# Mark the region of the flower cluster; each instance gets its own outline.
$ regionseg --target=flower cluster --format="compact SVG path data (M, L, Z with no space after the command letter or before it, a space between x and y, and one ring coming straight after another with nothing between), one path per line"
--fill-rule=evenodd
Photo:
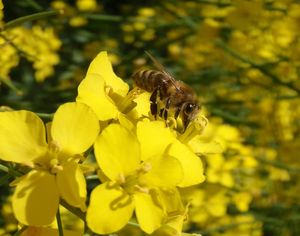
M1 75L0 80L6 80L11 79L9 75L12 69L18 65L22 57L32 63L35 73L35 79L39 82L43 81L54 73L53 67L58 64L59 60L58 51L61 45L61 43L54 31L53 27L42 27L38 25L34 26L31 28L27 28L19 26L9 29L5 29L5 22L2 22L3 6L1 1L0 10L0 27L1 31L0 42L1 53L0 58L1 65L0 72Z
M205 151L209 145L213 150L214 144L207 144L199 139L207 120L200 115L189 125L184 133L178 132L179 127L170 125L160 118L154 119L150 114L149 94L139 92L135 89L129 91L129 86L114 73L106 52L101 52L91 63L85 77L79 85L76 101L61 105L55 113L52 122L44 126L43 122L35 113L28 111L8 111L0 113L0 156L2 160L16 163L21 167L18 171L20 177L12 184L16 187L12 200L13 210L17 220L24 225L39 227L50 225L54 221L60 201L64 201L70 206L77 208L86 213L86 223L93 232L100 234L108 234L121 230L133 217L133 211L141 229L148 234L166 232L170 235L181 233L183 223L187 215L188 206L183 203L178 190L199 184L205 180L202 161L196 154L201 154L201 145ZM86 159L84 153L93 146L100 184L91 191L88 207L86 206L87 192L83 165Z

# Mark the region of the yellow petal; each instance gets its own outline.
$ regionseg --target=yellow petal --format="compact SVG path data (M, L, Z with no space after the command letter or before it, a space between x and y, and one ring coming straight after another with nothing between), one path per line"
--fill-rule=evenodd
M54 140L60 148L68 153L73 154L77 154L85 152L94 142L99 132L99 123L97 118L94 112L87 106L81 103L68 103L61 105L55 113L51 129L51 133Z
M141 94L135 99L134 98L134 103L135 101L137 105L128 113L129 116L137 120L137 119L142 117L145 116L149 116L150 108L150 98L151 94L147 92L145 92Z
M196 136L196 137L189 141L188 144L188 145L193 151L195 153L203 155L212 154L218 154L223 152L224 150L224 149L220 143L216 141L206 142L202 140L201 139L199 136Z
M69 162L62 166L64 170L58 171L56 180L57 182L58 188L63 199L64 199L68 202L67 203L75 207L80 207L82 211L86 211L85 199L86 201L86 183L85 178L82 171L79 166L76 162Z
M142 230L149 234L150 234L161 226L162 221L165 215L162 209L157 201L154 191L149 193L151 194L137 192L139 193L134 194L134 199L136 208L135 210L137 219L139 223Z
M166 127L164 122L160 121L155 121L151 122L149 121L146 120L139 122L137 126L137 136L139 141L141 145L142 160L146 160L151 157L157 155L162 155L166 149L168 145L174 141L175 137L173 133Z
M122 96L125 96L128 92L129 88L128 84L123 81L122 79L115 75L115 74L112 67L111 62L110 62L106 51L104 51L99 53L96 57L91 63L88 69L87 75L95 74L100 76L104 79L107 86L111 87L114 92Z
M168 225L164 225L151 234L151 236L179 236L181 235L180 232L179 232L170 226Z
M131 131L135 129L135 127L131 120L130 121L129 117L122 113L119 113L118 115L118 119L121 125L127 129Z
M20 236L59 236L58 230L53 228L41 227L33 227L31 226L27 228ZM82 233L77 231L65 230L64 228L63 233L64 231L64 236L82 236Z
M86 219L89 227L93 232L100 234L109 234L117 231L124 227L130 219L133 213L134 205L131 197L121 188L117 185L112 182L107 182L98 186L92 191L90 201L90 205L88 206Z
M96 114L99 120L103 121L116 118L119 111L113 100L106 94L105 87L105 83L104 79L100 76L95 74L89 74L80 84L78 88L78 95L76 99L77 102L80 102L85 104L92 108Z
M9 112L0 112L0 159L19 163L27 163L36 158L42 155L46 150L46 138L44 124L38 116L31 112L27 111L13 111Z
M130 174L138 168L140 161L140 149L139 144L136 137L129 131L120 125L118 124L111 124L103 130L96 141L94 146L96 159L100 167L103 171L106 176L112 180L118 180L122 176Z
M183 187L185 187L201 183L205 180L205 176L203 174L203 167L201 159L196 155L186 146L180 142L176 140L171 146L169 151L169 155L174 157L180 162L183 169L183 179L178 186Z
M152 158L151 158L146 161L146 165L148 165L150 169L149 172L148 172L140 177L140 181L145 184L149 186L164 187L175 187L183 178L183 171L179 161L176 158L168 156L157 156Z
M35 171L35 170L28 173L25 178L20 181L17 186L13 196L12 202L13 210L18 221L26 225L37 226L41 226L51 224L55 218L56 212L58 208L59 202L59 195L57 187L55 180L55 176L43 171Z

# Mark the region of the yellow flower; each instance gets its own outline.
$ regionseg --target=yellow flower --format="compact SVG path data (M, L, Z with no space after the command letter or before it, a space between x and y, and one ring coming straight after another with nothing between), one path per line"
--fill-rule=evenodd
M97 1L95 0L78 0L76 1L76 5L78 9L78 10L83 11L95 11L97 8Z
M159 228L165 215L163 209L162 204L159 200L157 194L157 188L167 188L174 187L179 183L182 178L182 172L180 164L176 159L169 155L158 152L166 150L167 146L163 142L163 137L157 137L154 141L156 147L151 150L145 150L148 141L139 139L130 131L118 124L111 124L105 128L96 141L94 146L96 159L100 167L105 175L109 180L100 185L93 190L91 195L90 202L87 212L87 222L90 228L95 232L99 234L108 234L119 230L125 226L132 216L134 209L141 229L147 233L152 233L155 229ZM146 159L146 153L149 154Z
M96 57L91 63L87 72L86 76L80 84L78 88L78 95L76 99L78 101L84 103L89 106L94 110L98 117L100 121L104 121L112 119L118 119L121 114L120 114L127 106L126 101L126 96L129 90L129 86L122 79L115 75L108 57L107 52L100 52Z
M46 141L46 134L44 125L40 118L33 113L28 111L18 111L4 112L0 113L0 156L2 160L14 162L26 165L34 168L19 179L12 199L13 210L18 221L24 224L34 226L41 226L50 224L54 220L59 204L59 197L63 198L68 204L85 210L86 188L85 178L77 162L83 158L81 154L87 150L93 143L99 132L99 125L96 116L90 108L83 104L77 103L66 103L58 108L54 116L53 122L51 126L51 135L48 133L48 145Z
M152 156L154 151L158 155L162 155L165 151L165 147L169 145L167 152L167 154L176 158L180 163L182 167L183 173L183 178L178 185L180 187L185 187L201 183L205 180L203 173L203 167L201 159L187 146L181 142L176 138L176 134L166 127L164 121L153 121L151 122L146 120L137 123L137 135L139 140L141 144L142 156L142 161Z

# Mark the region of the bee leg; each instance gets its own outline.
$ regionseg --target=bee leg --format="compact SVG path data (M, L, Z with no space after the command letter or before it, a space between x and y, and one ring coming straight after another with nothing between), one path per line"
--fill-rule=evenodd
M158 114L157 108L158 110L157 101L158 89L155 89L151 95L150 98L151 103L150 106L151 113L155 118L156 120L157 116L157 112Z
M169 98L171 97L167 98L165 107L164 112L163 116L164 114L164 119L166 122L168 115L168 111L170 107L171 99Z
M162 117L164 112L164 108L162 108L161 110L160 108L159 116Z
M180 110L180 108L176 108L174 118L177 119L180 113L181 108Z

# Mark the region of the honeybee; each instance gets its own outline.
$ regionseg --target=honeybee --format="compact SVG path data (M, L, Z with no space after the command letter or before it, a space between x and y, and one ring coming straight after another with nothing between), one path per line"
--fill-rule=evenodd
M195 118L199 111L200 107L198 103L197 95L193 89L182 81L175 80L171 74L166 71L162 65L147 52L147 54L153 62L157 70L142 70L137 72L132 75L132 78L134 82L134 85L141 89L151 93L150 100L150 109L151 113L156 119L158 115L166 121L169 113L169 109L174 109L174 117L176 120L180 114L183 122L183 127L184 131L192 120ZM164 107L158 111L158 102L164 102Z

